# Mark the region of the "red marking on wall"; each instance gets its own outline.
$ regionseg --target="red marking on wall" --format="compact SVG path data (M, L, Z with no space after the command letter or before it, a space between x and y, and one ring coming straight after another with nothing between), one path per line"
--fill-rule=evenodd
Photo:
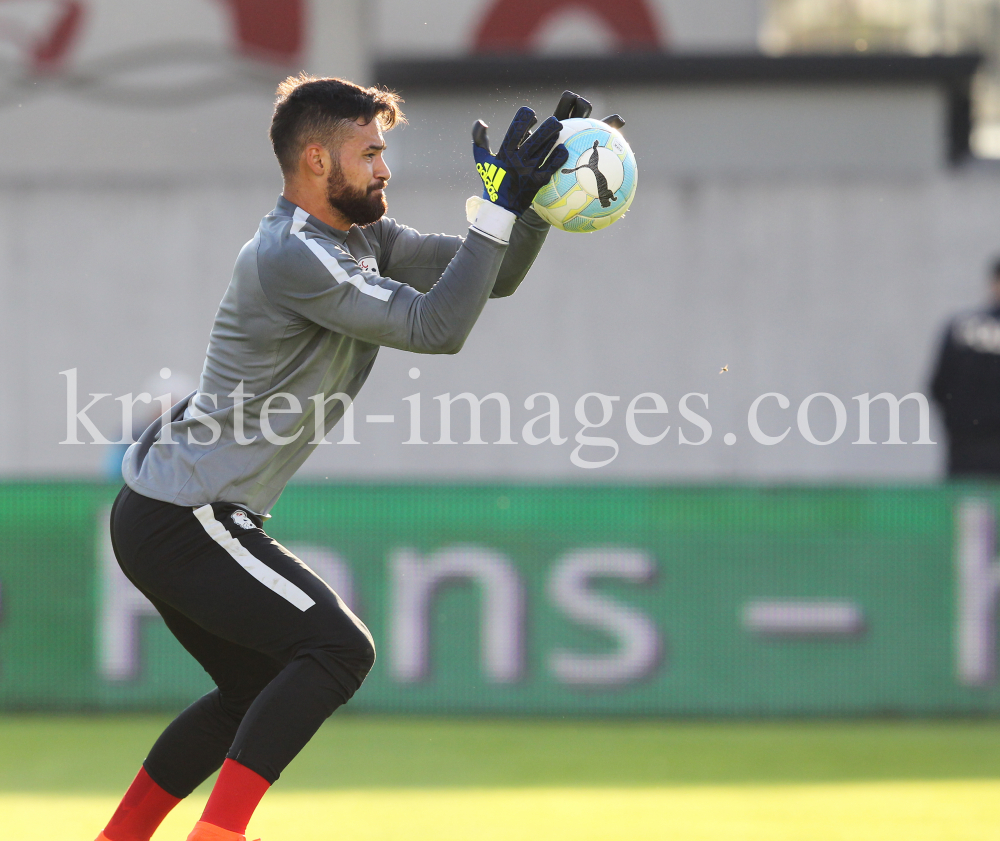
M32 50L33 65L38 71L51 72L58 69L67 56L80 30L84 15L84 9L82 3L75 0L68 0L61 4L62 8L51 31L43 38L35 43Z
M238 51L253 58L284 64L294 64L300 57L304 44L305 0L221 0L233 15Z
M62 0L58 2L50 2L49 6L53 9L53 14L47 30L40 33L32 31L30 27L18 23L16 17L12 19L0 19L0 37L15 44L22 50L31 70L38 72L53 72L59 69L67 57L80 32L84 16L84 4L78 0Z
M489 52L527 52L533 47L535 37L543 25L556 14L572 10L588 12L603 23L616 37L619 49L631 48L647 50L663 49L664 42L652 13L645 0L495 0L474 34L474 50Z

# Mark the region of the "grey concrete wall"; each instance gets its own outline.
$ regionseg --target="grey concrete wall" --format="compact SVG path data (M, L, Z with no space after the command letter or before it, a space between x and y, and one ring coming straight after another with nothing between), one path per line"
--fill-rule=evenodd
M644 111L637 93L599 102L599 107L623 112L640 162L639 193L623 222L596 235L554 233L522 289L511 299L492 302L460 355L434 358L384 351L356 406L356 446L324 446L304 468L305 475L360 478L673 479L921 479L937 475L941 446L859 446L856 394L889 391L900 396L923 386L937 332L945 315L980 299L984 262L998 250L1000 171L976 164L956 171L942 167L930 118L935 100L922 95L888 105L883 126L873 122L878 110L855 99L858 131L840 128L843 138L875 133L875 141L848 155L805 120L788 155L732 168L675 140L660 141L685 134L680 115L701 112L725 130L725 111L666 98ZM235 257L281 189L263 140L271 93L263 88L225 100L223 107L148 117L131 110L135 125L105 151L81 134L82 166L29 125L21 126L17 156L0 155L0 469L4 475L90 474L101 470L104 447L59 445L66 428L66 381L58 372L76 367L82 393L138 391L162 367L197 374L211 323ZM390 214L425 231L463 231L465 197L476 190L465 134L476 116L500 127L514 103L414 99L408 105L412 126L390 135ZM504 392L512 405L514 445L403 445L410 433L407 395L422 394L423 440L438 440L438 394ZM575 401L589 391L620 397L604 434L619 442L619 454L606 468L574 467ZM845 404L849 421L842 439L826 447L807 443L796 428L796 407L815 391L833 393ZM537 391L558 396L567 444L528 446L520 430L531 416L523 401ZM643 435L673 428L659 445L641 446L631 440L624 420L628 402L644 391L663 395L670 414L638 419ZM774 435L791 425L789 437L773 448L753 442L746 427L749 404L765 391L787 394L792 407L782 413L772 400L761 409L761 426ZM702 446L678 444L678 426L694 442L703 434L679 413L679 400L689 392L709 394L709 408L692 399L689 407L712 422L712 437ZM832 411L820 397L812 407L813 428L820 439L832 428ZM110 397L90 414L108 431L117 429ZM754 137L734 107L730 148ZM483 436L497 440L496 406L485 404ZM885 410L872 412L872 439L887 439ZM911 407L903 409L903 439L917 439ZM453 438L466 440L465 410L456 407ZM845 106L797 99L804 114ZM611 450L589 447L580 452L589 462L607 458ZM366 414L394 414L395 424L368 425ZM541 110L552 97L548 91L531 99ZM6 109L0 127L20 125ZM758 128L759 137L775 130L766 120ZM204 141L187 137L192 125Z
M947 164L946 101L943 91L928 85L843 86L831 85L705 85L681 87L588 87L578 91L593 102L595 117L619 112L627 121L625 132L635 150L644 186L650 178L807 177L814 178L915 176L939 171ZM447 95L411 96L405 106L412 125L391 136L392 156L399 176L414 174L454 181L450 173L463 171L452 163L468 153L469 127L475 114L490 124L497 145L513 111L527 100L543 118L557 102L562 89L541 89L500 94L453 92Z

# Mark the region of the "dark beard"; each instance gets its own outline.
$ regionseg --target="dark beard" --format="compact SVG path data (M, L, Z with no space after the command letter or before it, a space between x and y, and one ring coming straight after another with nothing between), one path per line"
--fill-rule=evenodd
M384 192L374 194L384 187L384 182L377 182L364 190L354 189L343 183L343 173L336 165L328 177L327 200L332 209L339 212L351 222L359 226L364 226L378 221L387 211L387 203Z

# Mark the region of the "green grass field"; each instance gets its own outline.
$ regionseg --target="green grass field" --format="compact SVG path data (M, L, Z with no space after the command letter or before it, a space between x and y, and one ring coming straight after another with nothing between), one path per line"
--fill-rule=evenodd
M266 797L249 830L267 841L405 841L591 841L663 839L701 841L983 841L1000 837L1000 722L802 722L730 723L448 720L342 715L332 718ZM84 717L9 716L0 719L0 837L5 841L93 841L166 719L152 716ZM205 801L201 790L175 810L154 838L183 840Z

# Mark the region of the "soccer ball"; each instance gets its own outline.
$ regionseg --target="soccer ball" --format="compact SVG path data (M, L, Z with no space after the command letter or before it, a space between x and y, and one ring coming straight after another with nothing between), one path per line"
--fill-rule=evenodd
M563 119L558 142L564 144L569 154L567 162L535 196L532 207L543 219L559 229L572 232L593 232L607 227L623 216L633 201L637 180L637 165L630 146L618 130L596 119L588 118Z

